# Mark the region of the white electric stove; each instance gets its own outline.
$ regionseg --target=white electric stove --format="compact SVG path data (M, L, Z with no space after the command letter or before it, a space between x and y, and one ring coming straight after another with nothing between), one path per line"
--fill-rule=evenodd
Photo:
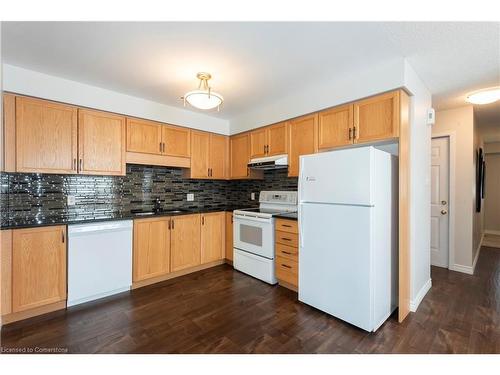
M275 250L274 246L275 240L275 215L293 212L297 212L297 191L262 191L259 195L259 208L253 208L237 210L233 211L233 223L234 243L233 265L235 269L250 275L271 284L277 283L274 264L275 254Z

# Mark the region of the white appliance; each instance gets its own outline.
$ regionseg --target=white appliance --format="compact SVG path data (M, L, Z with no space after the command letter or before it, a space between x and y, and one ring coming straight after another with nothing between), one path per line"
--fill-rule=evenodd
M248 165L249 168L265 170L279 169L288 168L288 154L283 154L281 155L277 155L266 157L257 158L251 159Z
M362 147L300 157L299 196L299 231L300 235L299 258L299 283L298 290L299 300L367 331L375 331L391 314L397 306L398 242L398 172L397 157L373 147Z
M237 210L233 211L233 233L234 243L233 264L234 268L240 271L271 284L276 284L275 269L274 265L275 261L274 235L275 231L275 220L273 216L282 213L297 212L297 191L261 191L259 195L259 208L253 208Z
M68 225L68 307L121 292L129 290L132 283L132 234L133 224L132 220L125 220L97 223Z

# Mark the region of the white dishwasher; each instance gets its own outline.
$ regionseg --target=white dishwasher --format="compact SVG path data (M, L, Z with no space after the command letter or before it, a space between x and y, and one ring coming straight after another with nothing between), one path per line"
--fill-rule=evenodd
M132 236L133 224L132 220L115 221L72 225L68 225L68 298L67 305L72 306L121 292L129 290L132 283Z

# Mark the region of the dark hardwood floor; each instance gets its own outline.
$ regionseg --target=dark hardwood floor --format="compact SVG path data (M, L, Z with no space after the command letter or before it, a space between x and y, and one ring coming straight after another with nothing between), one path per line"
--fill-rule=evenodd
M2 332L0 347L7 348L56 348L73 353L500 353L500 249L483 247L474 276L432 267L433 286L417 310L404 323L398 324L394 314L375 334L369 334L297 301L297 295L279 286L273 287L240 273L225 265L77 307L5 326Z

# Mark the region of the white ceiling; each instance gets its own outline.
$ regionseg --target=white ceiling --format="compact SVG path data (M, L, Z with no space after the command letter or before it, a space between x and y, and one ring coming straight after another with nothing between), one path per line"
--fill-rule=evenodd
M207 71L213 74L212 88L226 98L221 112L211 111L209 115L228 119L264 104L291 91L300 89L328 77L345 74L351 71L397 57L405 57L433 94L434 108L443 109L464 105L465 94L471 90L500 84L500 23L368 23L350 22L310 23L306 22L218 23L72 22L2 22L2 58L6 63L175 106L182 106L181 95L197 86L196 72ZM500 121L500 111L494 111L487 116L489 121Z

